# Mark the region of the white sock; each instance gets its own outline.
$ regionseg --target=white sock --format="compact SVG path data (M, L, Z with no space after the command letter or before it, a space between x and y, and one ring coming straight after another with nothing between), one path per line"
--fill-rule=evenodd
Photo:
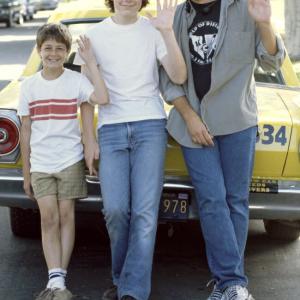
M47 288L53 289L57 288L62 290L66 288L65 283L65 281L66 271L61 269L62 268L56 268L54 269L50 269L48 272L49 280L47 286Z

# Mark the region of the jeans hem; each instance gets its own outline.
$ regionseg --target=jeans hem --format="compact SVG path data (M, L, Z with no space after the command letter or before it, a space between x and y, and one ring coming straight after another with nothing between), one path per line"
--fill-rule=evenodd
M131 290L122 290L124 291L120 291L119 294L119 299L120 299L124 296L130 296L136 299L137 300L147 300L147 298L139 297L138 296L136 293Z
M246 288L248 284L247 282L238 280L234 280L230 281L227 281L223 283L219 284L220 283L217 283L217 287L221 290L223 291L229 287L236 285L238 285Z

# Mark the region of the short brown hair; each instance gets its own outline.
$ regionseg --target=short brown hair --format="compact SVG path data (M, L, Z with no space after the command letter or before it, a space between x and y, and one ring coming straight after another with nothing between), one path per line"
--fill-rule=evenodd
M38 50L39 49L41 49L42 45L46 40L53 39L57 41L58 42L63 43L66 47L68 52L71 48L72 42L72 37L68 29L65 25L61 24L51 23L47 23L49 24L45 24L38 29L36 40Z
M109 8L111 12L114 12L115 11L114 7L114 3L113 0L105 0L105 5ZM140 10L146 6L149 4L149 0L142 0L142 3L141 8Z

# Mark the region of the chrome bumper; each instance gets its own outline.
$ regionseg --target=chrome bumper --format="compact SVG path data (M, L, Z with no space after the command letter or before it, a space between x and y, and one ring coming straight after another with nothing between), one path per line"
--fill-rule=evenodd
M300 181L288 181L280 180L276 182L276 191L268 192L251 192L249 201L250 205L250 219L270 219L293 220L300 220ZM23 190L23 182L22 171L19 169L0 169L0 206L27 208L37 208L36 203L28 199ZM102 209L102 200L99 182L97 177L87 175L86 180L88 184L88 198L78 200L76 204L76 209L80 211L88 211L86 212L99 211ZM197 206L195 199L194 190L188 177L178 177L166 176L163 190L188 192L191 196L191 202L188 219L194 220L198 219Z

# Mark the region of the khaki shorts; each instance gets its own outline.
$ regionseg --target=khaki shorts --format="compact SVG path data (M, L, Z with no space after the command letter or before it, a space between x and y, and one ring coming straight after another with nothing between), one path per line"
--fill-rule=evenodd
M46 196L52 195L56 195L58 200L76 199L83 198L87 197L87 187L85 179L85 165L83 160L72 165L57 173L50 174L37 172L33 172L31 175L31 183L33 190L35 198L39 199Z

